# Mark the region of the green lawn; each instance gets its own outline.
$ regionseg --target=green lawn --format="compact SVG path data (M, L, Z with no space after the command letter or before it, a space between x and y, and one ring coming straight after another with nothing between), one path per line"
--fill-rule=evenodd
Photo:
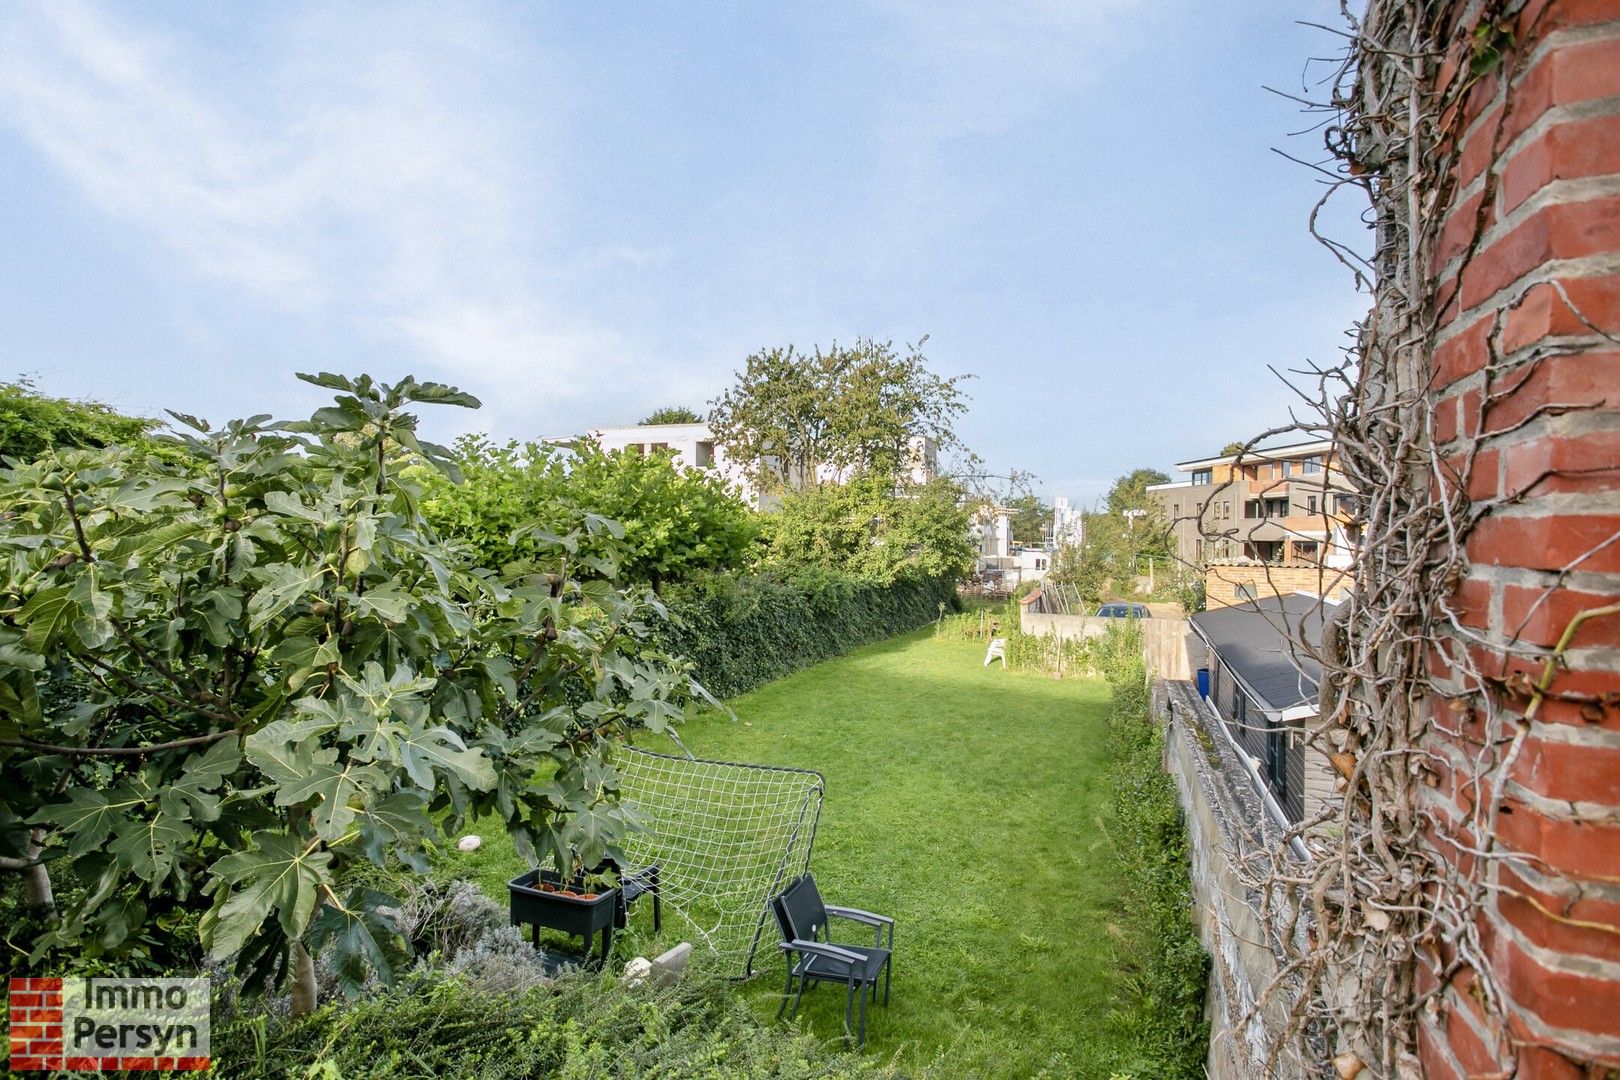
M924 631L861 649L730 702L738 719L705 716L682 732L686 745L701 757L811 767L825 774L828 788L812 865L827 900L891 914L898 920L892 1006L872 1013L867 1050L919 1066L947 1054L947 1075L1031 1076L1048 1066L1054 1075L1106 1076L1116 1049L1103 1022L1118 985L1114 914L1123 902L1106 833L1108 776L1105 684L983 668L981 644L939 641ZM504 880L523 869L503 838L487 837L484 850L454 858L493 894L504 899ZM799 1020L827 1039L841 1034L842 994L825 986L808 997ZM780 960L765 956L762 976L741 990L764 1019L773 1016L782 979Z

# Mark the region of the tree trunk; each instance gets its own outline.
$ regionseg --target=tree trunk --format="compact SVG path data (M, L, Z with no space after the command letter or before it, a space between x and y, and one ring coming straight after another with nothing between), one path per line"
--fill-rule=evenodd
M34 829L30 835L29 843L22 858L0 857L0 869L15 871L23 874L24 905L32 911L50 916L55 913L54 895L47 867L39 861L44 830Z
M318 996L313 958L300 942L294 941L291 946L292 977L290 1011L293 1016L307 1015L315 1010Z

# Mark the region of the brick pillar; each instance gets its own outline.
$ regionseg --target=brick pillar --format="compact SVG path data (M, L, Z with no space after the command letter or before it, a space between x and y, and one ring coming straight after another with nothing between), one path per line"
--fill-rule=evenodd
M1620 602L1620 201L1620 0L1539 0L1515 16L1516 63L1482 80L1467 99L1458 185L1433 263L1445 305L1433 360L1438 451L1455 463L1472 442L1478 450L1467 495L1486 512L1466 541L1469 569L1452 602L1473 638L1454 639L1470 650L1506 720L1501 733L1523 732L1504 775L1477 781L1480 724L1470 724L1453 697L1435 695L1432 715L1461 736L1428 736L1445 778L1432 790L1436 849L1465 865L1483 845L1470 810L1499 796L1494 850L1520 855L1483 871L1495 888L1478 914L1488 973L1505 996L1505 1026L1478 1005L1480 971L1459 971L1422 1027L1419 1046L1428 1077L1567 1078L1610 1075L1601 1066L1620 1067L1620 614L1592 618L1570 640L1544 701L1534 701L1545 658L1577 614ZM1434 672L1442 684L1450 674L1437 659Z

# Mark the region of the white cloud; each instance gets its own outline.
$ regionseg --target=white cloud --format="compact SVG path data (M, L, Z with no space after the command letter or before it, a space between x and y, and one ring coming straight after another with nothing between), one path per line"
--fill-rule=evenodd
M234 284L286 311L331 319L403 345L405 353L467 379L496 382L517 398L569 396L585 371L606 375L626 348L619 335L560 315L532 282L524 245L546 245L545 211L551 172L541 155L523 152L547 140L545 109L563 109L563 94L521 115L498 91L514 63L508 44L468 8L356 14L321 11L265 35L266 63L210 80L186 75L231 61L189 41L134 27L89 4L9 5L0 16L0 123L11 124L108 216L134 226L180 256L193 272ZM623 244L598 252L562 253L563 272L644 264L660 255Z

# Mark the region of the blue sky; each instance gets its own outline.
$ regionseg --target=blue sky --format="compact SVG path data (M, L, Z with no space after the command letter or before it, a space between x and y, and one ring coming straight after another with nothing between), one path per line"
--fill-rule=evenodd
M1365 300L1305 228L1319 185L1270 148L1320 158L1320 136L1288 136L1310 122L1261 84L1300 91L1307 59L1335 49L1332 36L1292 20L1337 24L1336 1L1112 0L940 4L285 5L5 3L0 17L0 376L27 373L45 390L151 414L165 407L221 419L257 412L304 415L324 397L291 373L319 369L444 379L482 397L483 411L429 415L423 428L441 439L469 429L522 438L634 421L658 404L704 405L759 346L931 335L925 350L939 372L975 374L961 436L994 467L1034 471L1044 492L1089 501L1127 469L1193 458L1283 421L1293 396L1266 370L1334 360ZM1332 218L1337 236L1363 239L1349 204Z

